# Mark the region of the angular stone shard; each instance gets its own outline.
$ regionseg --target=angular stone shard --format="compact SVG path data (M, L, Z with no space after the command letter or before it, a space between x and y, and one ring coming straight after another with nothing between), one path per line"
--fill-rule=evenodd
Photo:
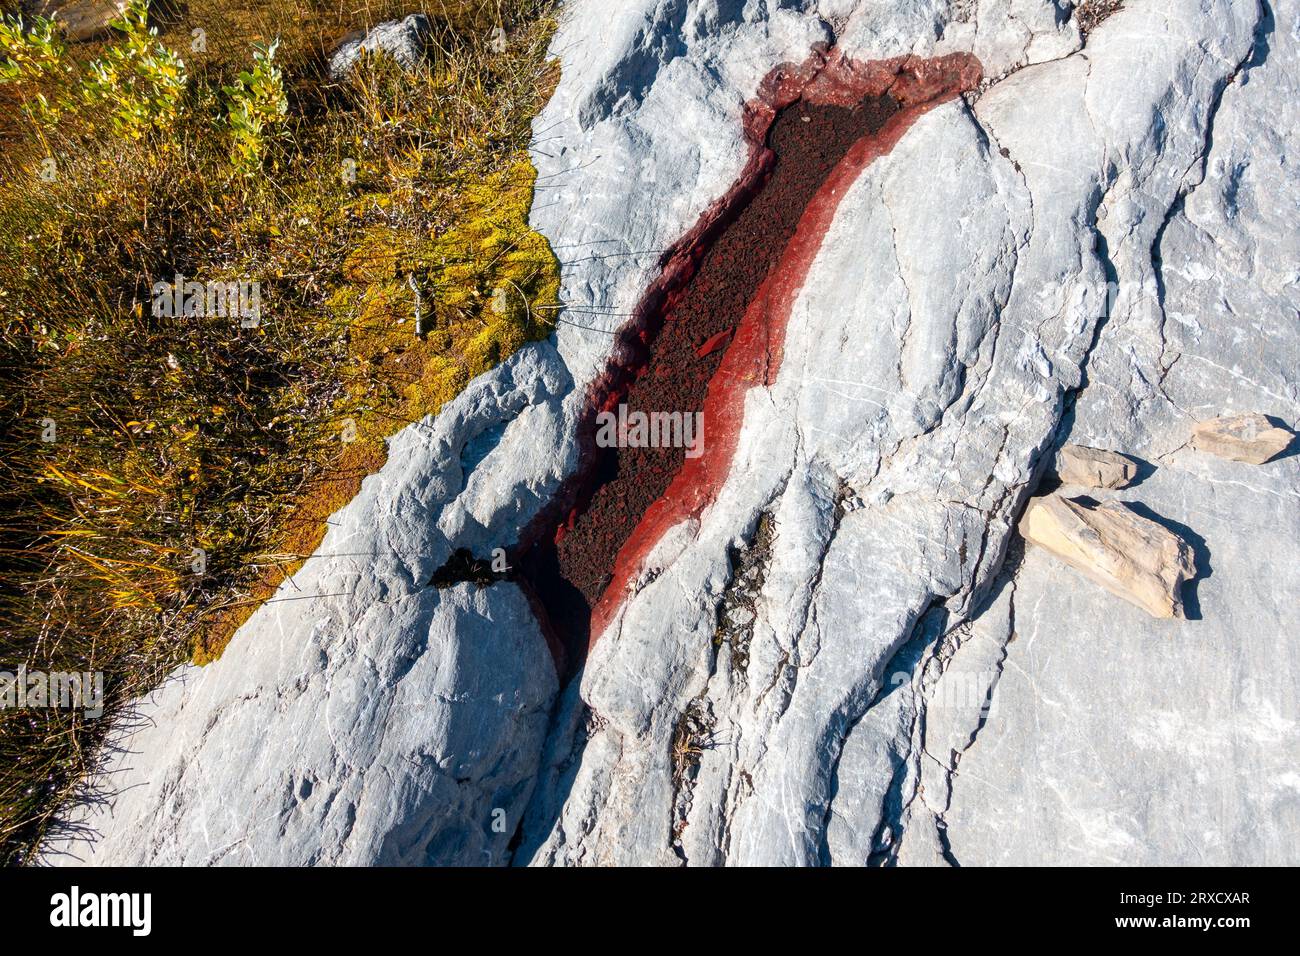
M1272 425L1264 415L1256 413L1222 417L1198 423L1193 429L1192 444L1197 449L1226 459L1252 464L1263 464L1286 449L1295 436L1289 430Z
M1056 470L1061 483L1103 489L1118 489L1127 487L1135 480L1137 473L1137 462L1127 456L1113 451L1074 444L1067 444L1060 449L1055 462Z
M1019 529L1025 540L1038 545L1111 592L1159 618L1183 618L1182 585L1195 575L1192 549L1179 535L1117 503L1091 505L1054 494L1032 501L1020 523Z

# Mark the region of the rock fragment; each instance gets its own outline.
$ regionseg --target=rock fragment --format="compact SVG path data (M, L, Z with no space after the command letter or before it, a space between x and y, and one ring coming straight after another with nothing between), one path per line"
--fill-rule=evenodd
M330 79L337 82L349 73L364 52L381 52L389 56L404 70L409 72L418 69L423 62L431 27L428 17L420 12L399 20L386 21L377 25L364 34L354 34L344 39L330 57L328 66Z
M1193 429L1192 444L1197 449L1226 459L1252 464L1263 464L1286 449L1294 437L1291 431L1273 425L1263 414L1253 413L1222 417L1198 423Z
M31 8L35 15L52 19L63 26L65 37L70 41L81 41L90 39L108 32L110 23L121 15L126 6L126 0L38 0Z
M1182 585L1195 575L1192 549L1179 535L1117 503L1094 505L1056 495L1051 495L1032 501L1018 527L1026 540L1043 548L1106 589L1159 618L1183 618Z
M1135 480L1137 473L1137 462L1127 456L1113 451L1075 444L1067 444L1061 448L1057 456L1055 466L1061 483L1101 489L1118 489L1127 487Z

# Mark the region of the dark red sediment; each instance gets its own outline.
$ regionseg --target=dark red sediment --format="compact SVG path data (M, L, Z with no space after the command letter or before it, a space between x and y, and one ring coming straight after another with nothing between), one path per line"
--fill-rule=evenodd
M574 670L614 616L649 551L669 528L698 516L713 501L726 478L742 422L744 393L756 385L771 385L779 368L789 313L844 192L871 161L889 151L918 115L976 85L981 73L979 62L968 54L855 63L834 52L816 52L801 66L783 66L768 75L745 111L745 133L751 152L740 179L663 258L661 271L618 336L610 363L590 388L586 412L579 424L580 466L523 536L515 562L563 673ZM596 443L597 414L624 406L631 412L703 412L703 455L689 459L684 448L600 448Z

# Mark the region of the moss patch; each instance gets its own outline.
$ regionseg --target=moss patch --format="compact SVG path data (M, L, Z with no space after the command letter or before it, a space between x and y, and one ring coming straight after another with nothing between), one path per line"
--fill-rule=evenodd
M347 387L332 409L341 448L328 468L313 478L298 497L291 515L273 530L273 550L277 556L249 586L248 594L208 620L196 643L194 662L203 664L217 658L234 632L318 546L327 527L325 520L354 497L364 477L379 470L386 460L386 438L405 424L435 414L473 379L551 329L547 319L558 305L559 267L544 237L527 226L536 172L526 158L479 181L447 184L456 204L451 226L436 238L423 239L383 226L365 232L342 265L345 284L328 300L347 328ZM417 310L430 329L417 336Z

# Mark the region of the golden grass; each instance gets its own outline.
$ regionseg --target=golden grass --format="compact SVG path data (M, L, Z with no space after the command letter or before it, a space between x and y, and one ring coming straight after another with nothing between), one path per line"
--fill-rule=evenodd
M555 68L544 59L552 25L550 0L434 2L435 42L429 71L407 77L382 60L368 62L341 88L321 83L322 56L345 32L408 11L388 2L354 10L312 0L235 3L195 0L181 19L155 6L161 40L183 55L192 79L177 127L135 144L110 140L85 117L71 117L46 139L10 124L0 129L0 367L2 412L16 424L0 439L4 522L0 551L0 669L104 671L108 710L98 722L71 711L0 711L0 857L24 861L83 789L114 719L182 659L212 660L237 628L318 545L326 517L354 495L363 477L383 465L387 435L437 410L471 379L548 330L558 291L558 268L545 240L526 225L535 176L526 156L531 120L554 86ZM260 177L232 177L219 88L248 63L251 43L278 35L291 107L285 135L273 142ZM257 329L217 316L156 317L151 312L150 288L178 274L203 280L254 280L260 284L263 319ZM501 23L511 39L505 54L487 50L488 32ZM39 163L53 149L59 177L42 182ZM195 24L206 30L207 52L188 49ZM416 288L428 332L415 335ZM77 59L91 58L102 43L75 47ZM355 182L342 174L346 160L355 163Z

